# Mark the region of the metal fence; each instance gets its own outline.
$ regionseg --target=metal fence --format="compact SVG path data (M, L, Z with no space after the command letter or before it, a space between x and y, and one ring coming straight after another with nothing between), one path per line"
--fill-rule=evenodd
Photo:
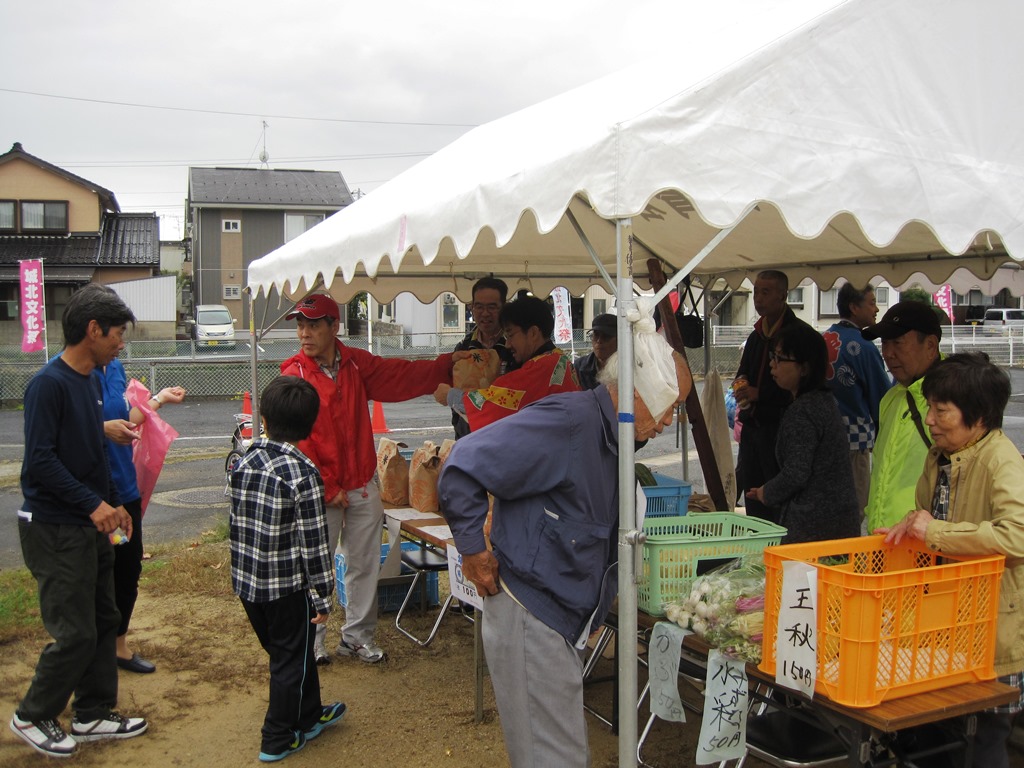
M238 341L235 347L196 348L195 342L136 340L128 343L121 356L129 377L137 378L153 391L178 384L188 390L191 397L239 397L251 388L250 346L248 341ZM941 347L943 352L978 350L986 352L994 363L1003 366L1024 365L1024 330L985 326L956 326L953 333L945 327ZM691 369L697 375L704 375L710 357L710 366L727 378L737 369L743 343L751 331L748 326L716 326L712 328L710 356L702 349L690 349L687 354ZM452 350L462 336L451 334L374 335L372 353L386 357L427 358ZM44 362L43 354L24 355L16 345L0 345L0 401L5 406L15 406L21 402L26 384ZM259 390L279 373L280 363L298 352L298 341L292 337L261 340L258 350L257 378ZM559 346L580 356L590 351L584 331L576 329L572 343ZM347 346L368 349L367 336L351 336L342 340ZM51 344L49 356L60 353L60 347Z

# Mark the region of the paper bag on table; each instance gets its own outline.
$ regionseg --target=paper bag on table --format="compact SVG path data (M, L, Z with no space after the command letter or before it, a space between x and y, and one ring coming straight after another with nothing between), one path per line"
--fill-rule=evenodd
M416 449L413 454L409 475L409 500L410 506L419 511L437 513L439 509L437 483L440 468L439 447L428 440L422 447Z
M455 363L453 369L453 386L458 389L466 390L481 389L488 387L500 374L501 361L497 352L492 349L471 349L472 356Z
M456 442L454 439L447 438L442 442L438 452L438 456L440 460L440 468L442 468Z
M382 437L379 442L377 454L377 469L381 500L385 503L403 507L409 503L409 481L410 473L408 461L399 453L399 443Z

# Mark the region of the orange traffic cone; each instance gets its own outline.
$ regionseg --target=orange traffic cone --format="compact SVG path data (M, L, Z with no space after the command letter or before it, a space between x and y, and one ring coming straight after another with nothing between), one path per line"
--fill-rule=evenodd
M372 429L374 434L388 433L390 431L387 426L383 411L382 404L378 401L374 401L372 417Z
M243 398L243 402L242 411L243 415L249 416L248 422L248 427L243 425L241 429L241 435L243 439L252 439L252 421L251 417L252 413L251 394L249 391L245 391Z

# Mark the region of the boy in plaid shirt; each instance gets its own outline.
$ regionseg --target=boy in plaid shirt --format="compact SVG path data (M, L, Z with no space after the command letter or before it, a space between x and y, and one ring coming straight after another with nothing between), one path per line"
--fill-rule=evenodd
M262 729L261 762L274 762L284 759L342 718L347 707L341 702L323 706L313 648L316 626L327 622L333 588L332 564L328 546L323 484L316 466L292 444L308 437L319 408L319 397L311 384L297 377L281 376L272 381L262 393L260 412L267 437L257 438L230 475L230 536L233 590L238 595L260 643L270 656L270 684L269 705Z

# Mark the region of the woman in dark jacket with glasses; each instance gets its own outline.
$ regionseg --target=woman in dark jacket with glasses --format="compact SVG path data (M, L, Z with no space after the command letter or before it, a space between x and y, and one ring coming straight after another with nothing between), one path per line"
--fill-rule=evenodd
M780 524L788 529L783 544L853 537L860 535L860 514L849 457L848 439L835 398L826 385L828 359L825 341L817 331L802 323L783 328L774 341L774 348L770 353L770 372L776 384L794 398L782 417L776 444L776 457L780 467L779 473L761 486L749 490L746 495L781 510Z

